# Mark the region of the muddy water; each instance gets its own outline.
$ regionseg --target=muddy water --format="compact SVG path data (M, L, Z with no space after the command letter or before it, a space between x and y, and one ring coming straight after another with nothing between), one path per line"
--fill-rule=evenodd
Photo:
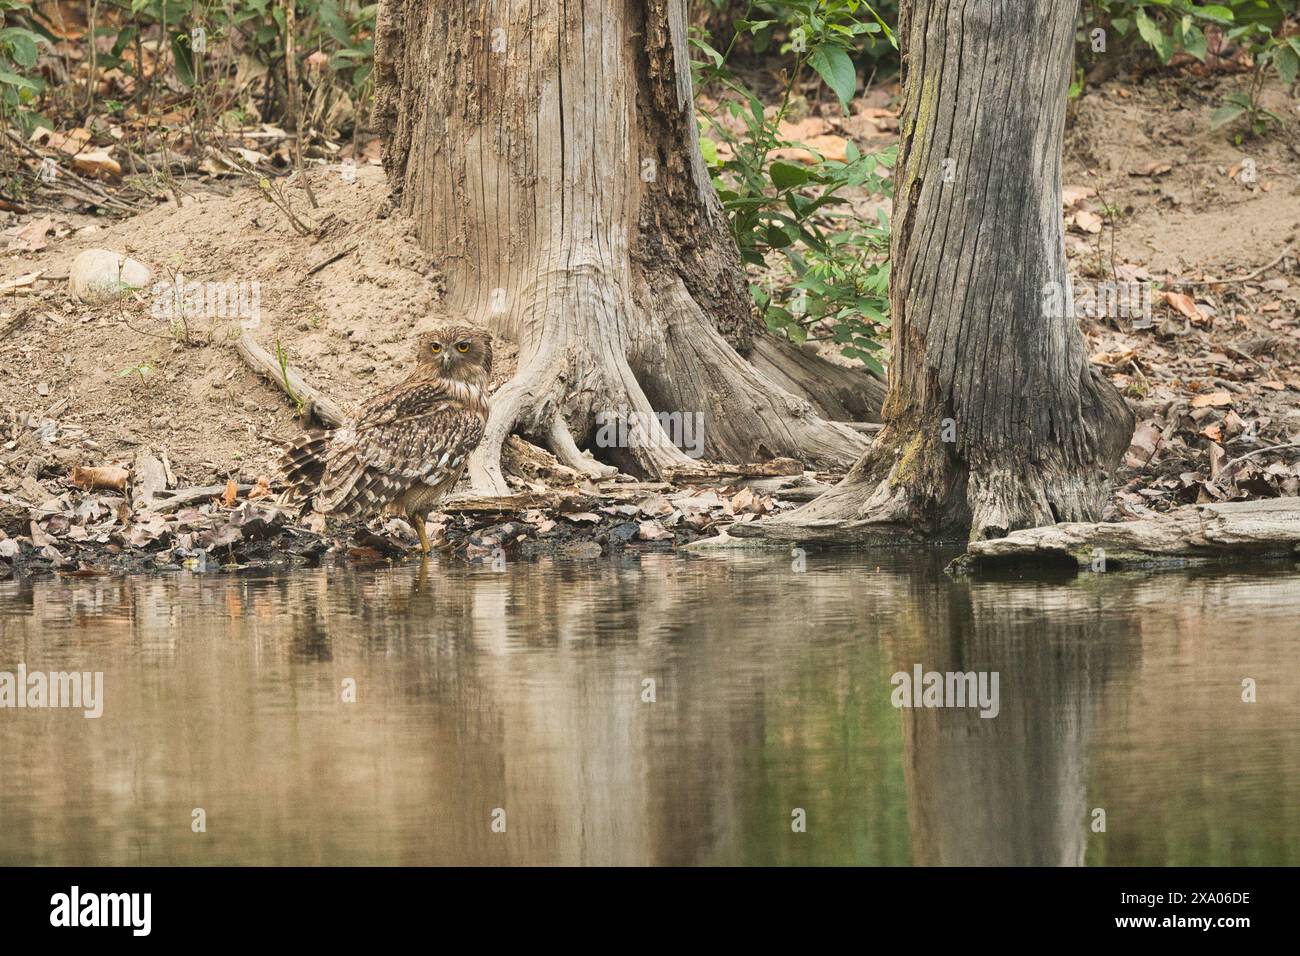
M810 555L801 574L786 555L517 565L502 571L453 567L315 571L252 578L218 574L0 582L0 671L103 671L103 717L62 709L0 709L0 864L824 863L1300 864L1300 576L1292 571L1140 577L1104 574L1054 582L950 581L940 571L943 556L907 557L884 553L850 558ZM891 674L927 670L999 673L998 715L983 719L971 708L894 708ZM1257 702L1243 703L1243 678L1255 679Z

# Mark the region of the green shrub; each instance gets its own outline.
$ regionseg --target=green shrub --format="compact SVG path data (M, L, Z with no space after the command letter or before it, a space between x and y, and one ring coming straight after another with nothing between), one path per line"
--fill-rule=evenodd
M703 57L695 63L696 93L716 95L717 109L701 112L702 146L742 258L760 277L750 285L751 295L769 328L796 341L824 338L840 346L841 353L883 373L879 357L888 329L889 222L883 214L872 224L840 210L846 189L864 189L870 194L889 195L893 187L887 173L897 150L865 156L850 141L844 161L832 161L814 153L817 162L806 164L773 159L774 151L795 146L781 131L796 83L808 69L816 73L846 109L858 86L855 60L864 48L893 47L893 33L872 6L855 0L797 0L793 2L749 4L747 16L735 21L733 37L722 54L699 36L692 41ZM768 38L767 56L780 57L786 68L779 106L769 115L759 97L737 79L728 67L728 57L742 37ZM768 270L770 253L779 253L777 276ZM734 133L726 117L743 125L743 133ZM722 159L717 145L725 143L730 155Z
M45 85L35 71L40 44L47 42L44 37L29 28L31 9L29 0L0 0L0 125L13 121L28 130L37 117L32 111L32 106Z

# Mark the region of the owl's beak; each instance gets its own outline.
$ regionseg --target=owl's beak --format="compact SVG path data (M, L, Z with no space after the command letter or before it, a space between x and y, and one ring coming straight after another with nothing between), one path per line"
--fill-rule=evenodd
M444 370L449 370L452 360L452 355L445 351L441 357L441 362Z

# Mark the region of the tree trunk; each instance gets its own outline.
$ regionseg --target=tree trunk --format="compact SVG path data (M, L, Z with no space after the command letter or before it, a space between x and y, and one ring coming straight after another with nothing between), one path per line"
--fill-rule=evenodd
M805 507L778 519L736 530L736 534L806 541L895 536L901 532L980 539L1000 537L1013 529L1098 518L1110 494L1110 475L1131 439L1134 418L1119 394L1090 366L1069 293L1061 208L1061 157L1077 4L1055 0L911 0L902 6L899 35L903 48L904 103L892 251L893 362L882 433L841 484Z
M596 476L611 471L579 453L597 435L597 416L633 417L644 426L643 440L607 452L615 463L653 475L692 460L670 440L654 414L703 415L704 456L733 462L787 455L821 467L848 466L865 447L859 434L816 416L810 403L776 387L745 360L755 329L741 264L698 148L682 0L383 0L376 28L376 120L385 137L384 164L402 209L413 217L421 243L441 261L448 285L447 309L518 345L518 372L494 396L484 440L468 466L477 492L505 493L499 450L513 429L549 446L563 463Z

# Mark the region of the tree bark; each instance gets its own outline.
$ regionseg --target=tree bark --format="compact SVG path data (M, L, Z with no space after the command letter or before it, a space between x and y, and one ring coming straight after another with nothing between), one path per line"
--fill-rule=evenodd
M1110 494L1110 473L1130 443L1134 419L1120 395L1090 366L1069 293L1061 207L1061 157L1077 4L1057 0L914 0L904 3L900 23L905 100L892 243L893 362L881 436L840 485L798 511L735 531L739 535L810 541L896 536L900 533L979 539L1001 537L1013 529L1098 518Z
M810 403L775 385L741 357L752 346L755 327L741 265L698 147L682 0L382 0L376 28L376 120L385 137L384 164L402 209L413 217L421 243L440 259L448 283L447 309L518 345L518 373L495 393L484 439L468 465L476 492L505 493L499 450L512 430L546 444L564 464L596 477L611 471L578 451L595 437L597 414L633 415L650 425L640 447L608 449L610 461L653 476L691 461L654 419L656 412L703 414L704 456L732 462L791 455L817 467L847 467L866 447L858 433L818 417Z

